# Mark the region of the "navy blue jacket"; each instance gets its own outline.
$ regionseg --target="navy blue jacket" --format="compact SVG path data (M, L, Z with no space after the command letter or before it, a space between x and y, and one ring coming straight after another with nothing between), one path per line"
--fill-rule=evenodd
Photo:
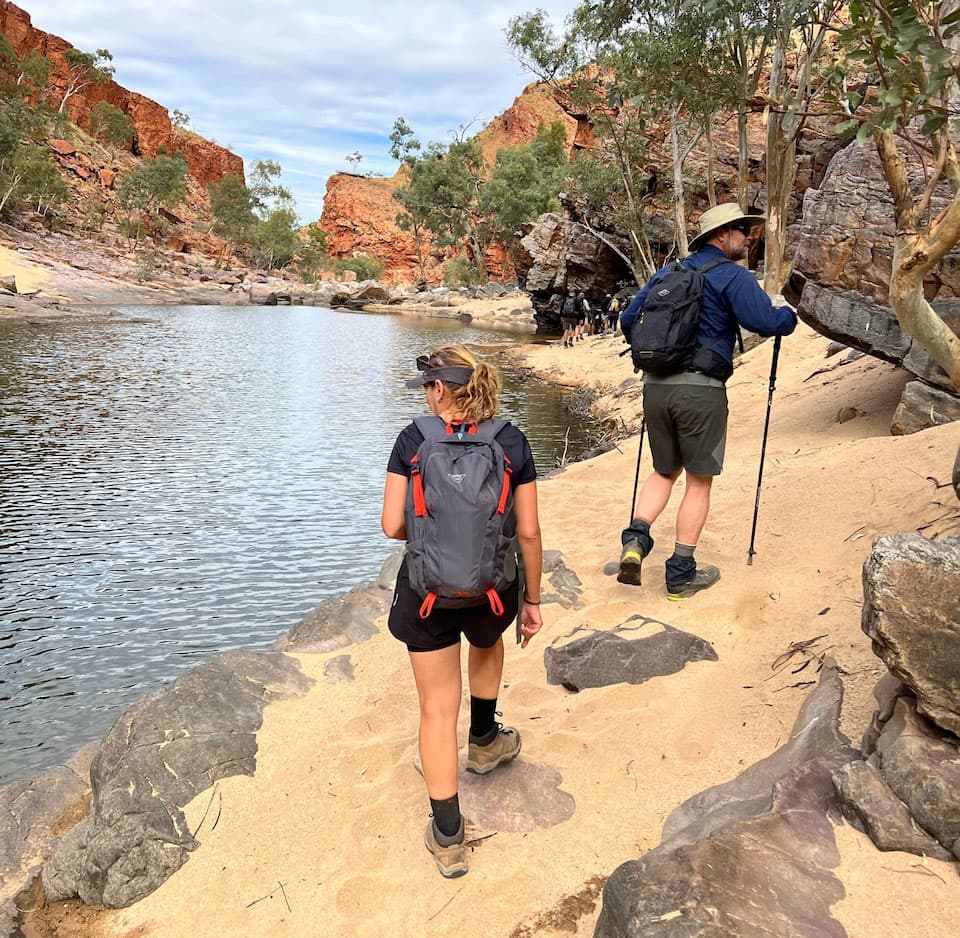
M797 325L797 316L789 306L775 307L749 270L734 262L719 265L706 273L699 322L698 344L711 348L732 365L737 322L746 329L762 336L790 335ZM620 322L622 331L628 341L633 324L651 288L667 272L668 266L660 269L634 297L621 315ZM717 246L706 244L683 260L684 265L701 267L712 260L725 256Z

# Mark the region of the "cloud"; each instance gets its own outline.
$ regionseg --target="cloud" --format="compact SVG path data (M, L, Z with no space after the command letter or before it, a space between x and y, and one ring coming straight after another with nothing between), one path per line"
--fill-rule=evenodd
M435 0L387 5L369 0L313 6L298 0L273 0L272 4L219 0L198 4L193 0L134 0L119 4L105 0L30 0L29 11L36 27L60 36L83 50L106 48L113 53L118 83L189 115L193 130L240 154L248 167L258 159L279 161L305 222L319 217L327 176L348 168L344 156L359 149L364 157L360 170L392 175L397 165L388 157L388 138L394 119L402 114L422 141L446 140L464 124L478 129L508 107L531 78L511 56L502 33L511 17L535 6L547 9L558 23L573 9L576 0L544 0L516 8L495 0Z

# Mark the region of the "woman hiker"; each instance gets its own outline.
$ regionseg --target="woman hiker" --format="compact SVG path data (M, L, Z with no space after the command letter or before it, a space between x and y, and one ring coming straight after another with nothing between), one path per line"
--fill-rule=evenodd
M433 606L413 589L407 563L401 564L388 623L391 633L407 647L420 700L419 751L432 813L425 832L425 844L443 876L450 878L467 873L465 826L458 799L458 755L457 722L462 693L460 650L461 632L469 642L468 665L471 715L466 769L483 775L518 756L522 744L518 731L495 721L504 657L502 634L519 614L523 648L541 628L540 591L542 548L538 515L535 465L527 439L519 429L506 422L494 437L507 458L518 545L522 556L526 580L522 597L518 578L503 589L497 600L460 608ZM409 387L422 386L428 408L444 432L466 434L496 416L500 383L496 371L462 347L444 347L418 359L418 376L406 382ZM411 510L420 481L418 452L425 440L424 433L413 422L400 432L388 462L381 523L388 538L407 540L407 510ZM414 495L408 507L408 491L412 486Z

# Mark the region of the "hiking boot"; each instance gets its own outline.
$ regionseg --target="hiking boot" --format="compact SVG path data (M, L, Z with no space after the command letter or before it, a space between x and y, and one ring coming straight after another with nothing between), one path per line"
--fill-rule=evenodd
M485 745L481 745L470 739L466 764L466 770L474 774L484 775L492 771L502 764L511 761L521 752L521 737L517 730L511 727L505 727L498 723L496 725L496 733L491 742Z
M716 566L710 565L697 569L689 579L672 585L668 582L667 586L668 600L679 601L689 598L698 592L713 586L720 578L720 572Z
M465 844L465 824L462 814L458 831L453 835L444 835L436 828L432 815L428 822L424 840L427 850L433 855L439 872L446 878L454 878L464 875L468 872L467 853L467 848Z
M617 577L618 582L637 586L641 585L641 567L645 555L638 540L630 539L623 547L621 555L619 571Z

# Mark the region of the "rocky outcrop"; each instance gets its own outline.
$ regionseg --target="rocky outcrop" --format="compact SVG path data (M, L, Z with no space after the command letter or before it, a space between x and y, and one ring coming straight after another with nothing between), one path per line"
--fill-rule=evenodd
M134 154L152 159L163 147L169 153L182 152L187 162L189 173L203 186L219 181L227 172L243 176L243 162L241 157L195 134L172 127L168 109L154 101L110 80L88 87L68 100L67 108L70 119L80 126L88 126L90 109L97 103L103 101L118 107L134 121L135 134L131 149ZM50 87L58 102L66 87L67 66L64 54L73 45L64 39L35 28L28 13L7 0L0 0L0 30L20 58L34 51L48 57L55 66L50 79Z
M560 324L560 308L567 290L584 291L590 304L604 304L606 294L616 293L623 282L632 280L631 273L621 254L629 256L631 248L628 239L611 234L599 238L584 225L564 214L548 213L541 216L520 242L525 254L519 262L519 272L534 305L536 322L545 331L557 331ZM621 253L610 246L615 245Z
M50 902L78 897L88 904L122 908L149 894L184 864L199 842L184 818L183 807L221 778L237 774L253 774L256 764L256 735L266 703L305 693L311 683L294 659L281 654L234 651L222 654L207 664L191 669L167 688L138 702L125 712L104 739L90 769L93 798L90 813L62 839L41 874L46 897Z
M879 538L863 568L864 602L862 617L863 631L872 639L874 651L894 674L916 694L918 711L944 729L960 737L960 565L960 536L947 537L940 541L930 541L917 534L902 532L891 536Z
M872 639L874 650L891 669L873 691L879 706L862 742L864 761L846 766L833 777L847 817L883 850L900 850L941 859L960 858L960 710L957 624L960 620L960 537L953 536L934 543L908 531L878 539L864 566L863 631Z
M892 424L892 432L904 434L958 418L960 401L947 374L935 363L925 349L902 330L892 309L886 305L893 258L895 227L893 204L876 150L851 144L833 158L822 184L806 193L799 245L784 293L798 309L798 315L822 334L907 369L919 380L910 384ZM960 334L960 249L954 249L925 281L925 292L932 305L954 331ZM934 199L930 211L935 217L953 198L945 184ZM922 169L916 164L911 171L918 174Z
M6 938L18 935L23 913L33 907L40 898L36 885L44 863L48 860L62 835L86 814L89 806L89 787L87 779L96 744L83 747L68 763L49 770L29 780L13 783L0 789L0 936Z
M819 684L802 707L786 745L730 782L702 792L679 807L665 821L662 844L639 859L625 862L612 873L603 890L603 908L594 934L599 938L638 938L642 935L678 938L694 935L763 935L846 936L843 928L830 914L830 906L844 896L843 884L831 871L840 861L829 815L839 813L840 802L831 781L833 773L858 757L838 728L843 688L834 663L825 664Z

